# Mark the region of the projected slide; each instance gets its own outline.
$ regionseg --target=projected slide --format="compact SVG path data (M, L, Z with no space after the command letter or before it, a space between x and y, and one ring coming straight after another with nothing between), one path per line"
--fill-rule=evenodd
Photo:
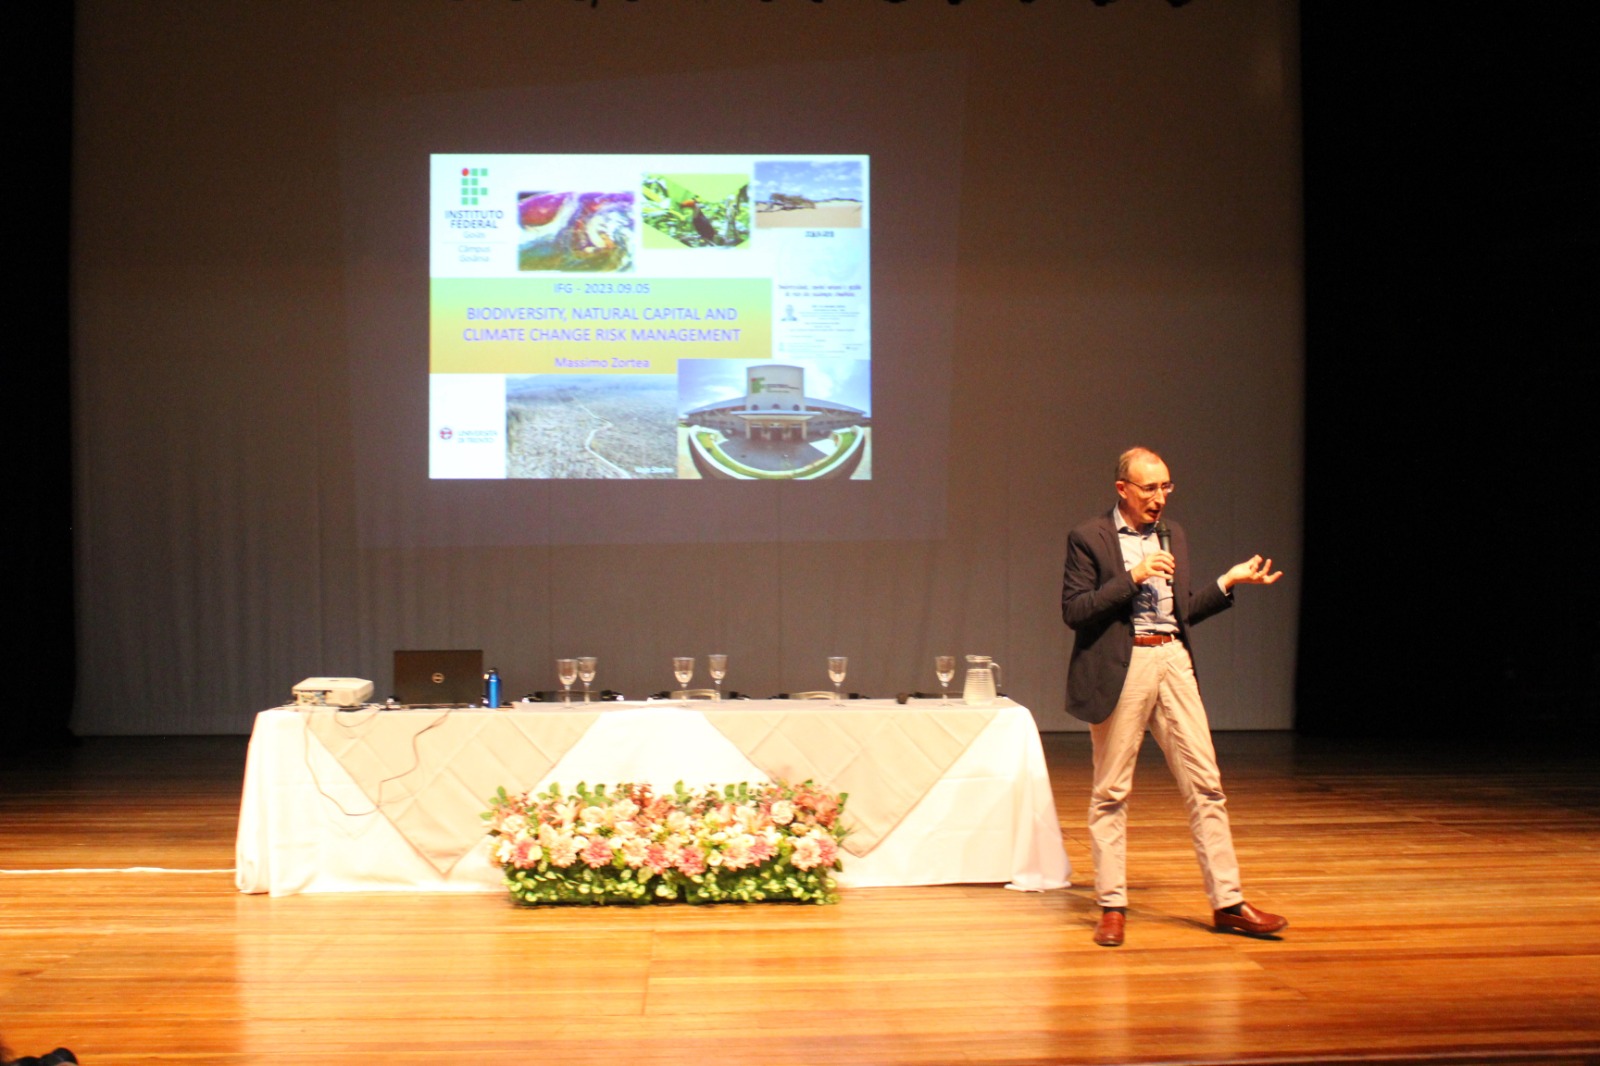
M870 479L872 456L869 161L867 156L721 155L433 155L431 156L429 477L457 479Z

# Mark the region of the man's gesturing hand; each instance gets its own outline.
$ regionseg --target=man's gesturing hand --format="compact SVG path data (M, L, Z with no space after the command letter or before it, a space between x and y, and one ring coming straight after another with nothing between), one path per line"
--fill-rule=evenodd
M1273 572L1271 558L1265 559L1258 554L1253 556L1248 560L1233 567L1223 575L1222 582L1225 589L1231 589L1234 585L1243 583L1252 584L1272 584L1282 577L1282 571Z

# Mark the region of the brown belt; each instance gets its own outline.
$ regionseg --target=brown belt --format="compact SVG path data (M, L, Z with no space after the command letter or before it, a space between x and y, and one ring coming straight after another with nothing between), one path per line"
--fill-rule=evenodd
M1133 640L1134 646L1141 647L1158 647L1179 639L1178 634L1166 633L1146 633L1144 634L1135 634Z

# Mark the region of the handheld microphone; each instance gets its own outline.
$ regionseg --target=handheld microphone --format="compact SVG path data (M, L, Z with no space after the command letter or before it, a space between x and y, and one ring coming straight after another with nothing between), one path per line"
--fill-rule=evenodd
M1161 550L1171 555L1172 540L1170 528L1163 522L1159 520L1154 527ZM1171 583L1171 577L1169 577L1167 582Z

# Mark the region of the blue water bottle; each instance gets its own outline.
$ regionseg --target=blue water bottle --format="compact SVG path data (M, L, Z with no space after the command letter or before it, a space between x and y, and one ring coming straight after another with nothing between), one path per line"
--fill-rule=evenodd
M498 708L501 704L501 680L496 669L490 668L485 676L486 686L485 704L492 709Z

